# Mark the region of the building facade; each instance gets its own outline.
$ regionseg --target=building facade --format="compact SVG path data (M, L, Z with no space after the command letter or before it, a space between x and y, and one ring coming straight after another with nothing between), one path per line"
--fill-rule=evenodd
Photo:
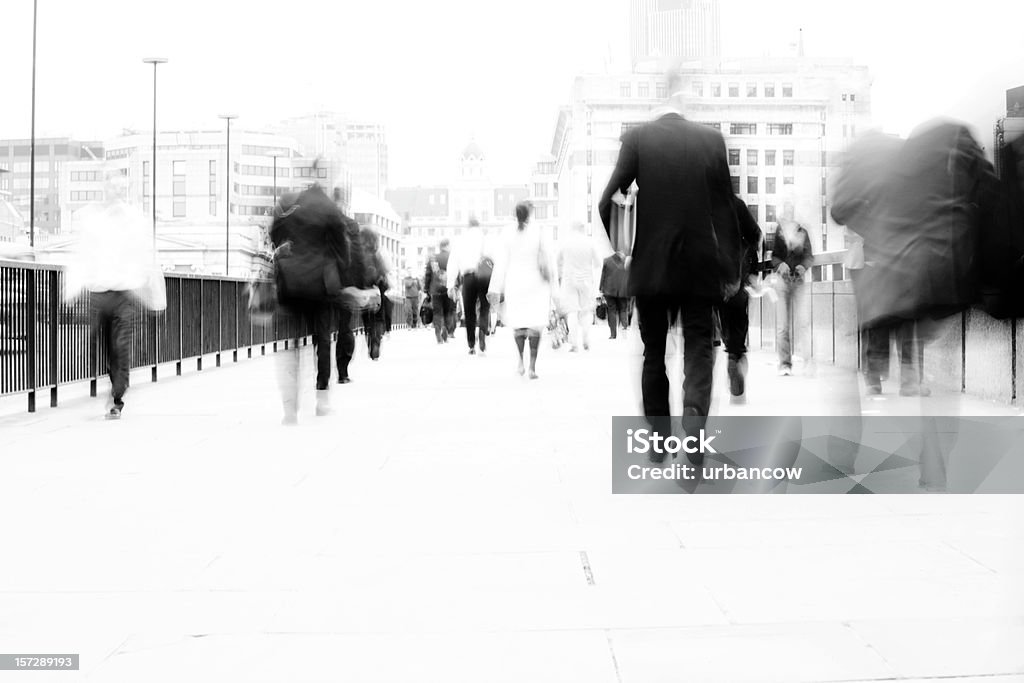
M231 248L231 275L249 276L254 268L263 269L263 252L267 251L266 233L275 199L287 192L300 192L316 182L326 188L348 186L348 175L338 163L301 156L296 140L277 134L242 130L232 131L230 156L231 174L228 188L226 135L224 131L184 131L162 132L157 135L155 195L152 172L152 134L130 133L106 142L102 159L67 162L62 165L59 201L62 232L73 232L75 212L88 204L102 199L105 173L118 173L127 179L127 202L151 217L155 196L157 245L165 265L176 270L224 273L224 248Z
M716 58L721 55L721 32L718 0L630 0L629 36L631 63L635 65L652 58L690 60Z
M358 188L353 188L349 215L363 227L371 228L377 233L381 251L385 252L396 270L395 277L399 280L399 274L407 268L403 260L403 249L404 237L401 218L388 201Z
M684 67L685 118L719 129L725 139L733 189L748 205L764 231L771 234L785 202L793 202L797 219L808 229L817 252L843 249L843 229L831 222L828 210L829 178L838 165L839 154L858 132L870 127L870 81L867 69L845 61L817 61L793 59L735 61ZM663 104L667 93L663 74L653 68L616 75L587 75L576 78L570 106L560 112L552 148L559 215L566 221L582 221L592 229L601 229L597 204L616 162L623 132L650 119L652 110Z
M76 140L66 137L54 138L37 138L35 144L35 196L34 219L36 234L42 240L59 232L62 216L60 201L62 170L65 163L94 158L103 158L103 143ZM30 215L31 179L31 139L9 139L0 141L0 164L6 167L9 172L8 182L9 200L18 213L28 221Z
M477 143L471 141L457 158L455 180L446 186L396 188L388 191L387 197L401 218L405 237L401 259L402 268L416 275L422 274L430 255L444 238L454 240L460 236L471 218L476 218L489 236L495 236L504 228L514 223L514 207L528 197L528 186L496 183L491 179L486 155Z
M353 187L379 197L384 197L388 186L388 150L385 129L380 123L353 120L343 114L332 112L318 112L287 119L271 126L268 129L297 140L301 154L308 157L322 157L345 167L350 174Z

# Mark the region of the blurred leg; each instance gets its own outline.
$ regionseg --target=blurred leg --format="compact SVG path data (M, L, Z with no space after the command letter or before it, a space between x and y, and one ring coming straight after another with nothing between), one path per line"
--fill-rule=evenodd
M669 393L669 383L665 367L665 356L669 323L669 310L666 302L657 298L637 297L636 304L641 336L644 345L641 381L641 390L644 413L648 418L670 416Z

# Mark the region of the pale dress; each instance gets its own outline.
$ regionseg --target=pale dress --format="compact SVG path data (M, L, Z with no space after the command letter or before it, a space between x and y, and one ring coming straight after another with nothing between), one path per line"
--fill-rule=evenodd
M555 262L550 244L542 237L539 229L527 223L524 231L512 226L506 233L495 259L495 267L489 291L505 294L504 324L513 329L525 328L542 329L547 327L552 306L552 292L550 284L542 278L539 266L541 258L548 264L548 273L555 274Z

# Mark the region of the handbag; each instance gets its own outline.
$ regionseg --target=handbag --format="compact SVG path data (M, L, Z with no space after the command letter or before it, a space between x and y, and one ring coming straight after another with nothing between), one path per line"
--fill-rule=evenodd
M608 311L607 305L603 299L596 307L595 314L598 320L606 320Z
M250 318L255 324L266 327L272 322L277 300L276 283L272 280L260 279L251 281L247 284L246 291Z
M432 305L426 300L424 300L419 309L419 316L422 324L425 326L432 324L433 320L433 312Z

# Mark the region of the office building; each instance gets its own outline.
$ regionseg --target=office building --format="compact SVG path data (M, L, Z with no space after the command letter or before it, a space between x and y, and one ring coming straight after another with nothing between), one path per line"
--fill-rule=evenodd
M718 0L630 0L629 33L631 61L633 65L652 58L666 60L694 60L718 58L721 54L721 33Z

